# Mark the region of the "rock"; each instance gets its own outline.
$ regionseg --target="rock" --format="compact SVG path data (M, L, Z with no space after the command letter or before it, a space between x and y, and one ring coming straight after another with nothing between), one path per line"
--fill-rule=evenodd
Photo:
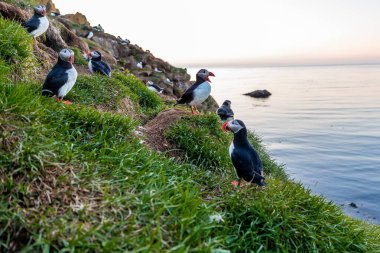
M244 94L245 95L250 96L256 98L266 98L272 95L270 92L265 89L263 90L256 90L252 92Z
M349 207L350 206L353 208L358 208L357 204L353 202L349 203Z
M58 55L58 53L51 48L48 47L42 43L36 42L38 43L34 44L34 53L37 59L45 70L49 70L54 66L57 61Z
M88 52L89 50L87 43L86 43L79 37L73 32L59 22L54 20L51 23L51 25L57 26L59 29L61 38L71 47L75 47L80 49L81 51Z
M74 14L67 14L62 16L67 19L76 24L88 26L90 26L90 24L87 19L86 16L81 13L78 12Z
M50 22L50 24L48 29L46 32L46 36L45 45L53 49L58 52L59 51L64 48L67 48L68 46L61 36L61 33L59 29L55 26L53 22Z
M91 39L101 46L102 49L109 51L109 53L118 59L123 59L125 60L129 55L129 51L130 51L128 47L123 45L119 43L118 39L114 36L99 32L95 32L93 38Z
M0 2L0 12L1 16L11 20L15 20L22 23L28 20L32 15L32 14L27 12L12 5L2 2Z
M198 109L204 112L215 112L219 107L219 106L215 99L210 95L206 100L206 101L203 102L201 106L197 106Z

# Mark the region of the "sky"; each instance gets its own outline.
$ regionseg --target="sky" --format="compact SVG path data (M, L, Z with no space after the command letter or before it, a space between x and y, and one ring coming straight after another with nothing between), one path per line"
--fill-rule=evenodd
M237 66L275 66L341 64L369 64L380 63L380 0L232 0L133 0L52 0L63 14L80 12L86 15L92 25L101 24L107 33L126 38L157 56L175 65L186 66L214 65Z

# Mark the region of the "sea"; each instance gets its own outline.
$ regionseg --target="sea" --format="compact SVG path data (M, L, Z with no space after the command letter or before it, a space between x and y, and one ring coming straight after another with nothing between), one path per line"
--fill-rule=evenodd
M236 119L242 119L249 129L261 137L268 151L278 164L283 164L289 176L294 180L302 183L311 190L313 194L321 195L341 206L346 213L356 218L380 225L380 65L359 65L357 66L322 66L259 68L216 67L208 69L217 76L212 80L212 95L220 105L226 99L231 100ZM242 94L258 89L266 89L273 94L267 99L257 99ZM197 69L188 69L194 78Z

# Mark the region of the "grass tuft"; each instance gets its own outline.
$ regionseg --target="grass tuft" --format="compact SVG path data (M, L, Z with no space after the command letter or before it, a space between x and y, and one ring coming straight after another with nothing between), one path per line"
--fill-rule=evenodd
M123 74L121 73L114 73L112 76L121 82L125 85L137 96L138 102L144 113L145 114L151 117L155 115L163 109L164 105L160 97L155 93L149 90L143 82L133 75L128 73Z
M75 59L74 64L79 65L86 66L88 65L88 61L85 59L84 58L80 49L74 47L73 49L72 47L73 53L74 51Z
M1 67L2 70L1 75L8 74L8 78L12 78L14 80L27 80L34 71L37 65L35 58L33 54L33 39L27 32L19 23L8 20L0 16L0 57L1 61L0 64L5 67ZM6 69L5 62L8 67ZM8 72L8 68L10 69L10 73Z
M22 9L27 9L31 10L33 9L36 4L37 6L37 1L33 0L4 0L2 1L10 4L15 5Z

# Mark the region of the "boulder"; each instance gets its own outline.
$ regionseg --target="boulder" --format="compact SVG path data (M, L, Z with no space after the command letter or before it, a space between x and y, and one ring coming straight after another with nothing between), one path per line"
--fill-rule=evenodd
M0 2L0 14L5 18L18 21L18 22L22 23L28 20L32 15L32 14L27 12L27 11L20 9L15 6L2 2Z
M48 29L46 32L46 38L44 42L46 46L47 46L53 49L58 52L59 51L64 48L67 48L68 46L64 40L61 36L60 30L54 25L54 22L50 22L50 24ZM41 38L38 38L38 40L42 40L42 36Z
M42 68L46 71L50 70L55 64L57 62L58 54L58 53L51 48L43 44L43 43L38 42L34 44L34 53L38 61L41 65Z
M74 14L67 14L63 16L65 18L71 21L76 24L88 26L90 26L90 24L87 19L86 16L81 13L78 12Z
M60 22L54 20L51 22L51 25L57 26L59 29L61 38L71 47L75 47L80 49L81 51L88 52L89 50L88 44L84 42L84 41L73 32L65 26L60 23Z
M272 95L270 92L265 89L263 90L256 90L252 92L244 94L245 95L250 96L256 98L266 98Z

